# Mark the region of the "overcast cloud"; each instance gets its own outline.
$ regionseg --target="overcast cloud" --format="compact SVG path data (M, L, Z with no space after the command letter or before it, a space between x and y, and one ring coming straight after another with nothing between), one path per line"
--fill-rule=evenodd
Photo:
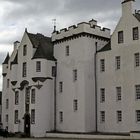
M43 35L51 36L51 34L53 30L53 26L52 19L57 19L57 28L58 30L83 21L87 22L93 18L93 19L97 20L100 26L104 26L113 30L117 23L121 14L121 4L122 0L0 0L0 62L1 64L5 57L8 51L10 54L13 48L12 43L17 40L19 40L20 41L26 27L27 27L29 32L35 33L39 32L45 34ZM136 0L135 5L135 9L140 9L140 1ZM1 79L0 81L0 91L1 89ZM0 70L0 76L1 74L1 68Z

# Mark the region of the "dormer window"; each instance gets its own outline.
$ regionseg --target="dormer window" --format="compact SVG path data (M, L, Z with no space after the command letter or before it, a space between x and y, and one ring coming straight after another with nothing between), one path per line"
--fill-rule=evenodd
M123 35L123 31L119 31L118 34L118 43L123 43L124 41Z
M27 45L24 45L23 48L23 56L26 56L27 54Z
M136 28L133 28L133 40L138 40L139 38L139 32L138 27L134 27Z

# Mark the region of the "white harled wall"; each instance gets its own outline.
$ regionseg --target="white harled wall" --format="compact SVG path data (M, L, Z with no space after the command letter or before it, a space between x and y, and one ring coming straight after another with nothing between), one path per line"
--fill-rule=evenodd
M106 37L108 40L110 33L108 29L107 29L103 31L100 27L96 26L92 28L89 23L83 23L76 25L74 29L74 26L69 27L68 30L62 30L58 33L53 33L52 37L52 41L56 41L56 42L66 37L71 37L72 33L73 34L77 35L83 32L90 33L92 34L90 35L99 35L99 38L97 37L94 38L86 35L78 37L68 40L62 42L54 45L54 55L57 60L57 129L58 131L67 132L92 132L96 131L95 128L95 88L94 65L95 45L97 41L98 46L98 47L102 48L107 42L107 39L106 41L100 38L100 36L102 37ZM76 111L73 110L73 102L74 98L78 100L78 110ZM77 81L73 81L73 70L77 68ZM63 92L59 94L59 82L63 82ZM60 118L59 113L61 110L63 113L63 122L60 122ZM69 46L69 56L66 56L66 46Z
M14 59L15 55L17 52L17 50L14 50L14 51L10 58L9 63L8 65L5 64L3 65L4 71L7 75L3 77L3 100L2 98L3 104L2 108L3 116L3 126L4 130L8 125L8 131L11 132L24 132L24 124L25 104L25 88L29 86L31 86L30 93L31 93L31 89L35 89L36 93L35 94L35 104L31 104L31 94L30 95L30 109L29 113L31 113L31 109L35 109L35 124L31 124L31 136L39 137L43 137L46 135L46 131L50 131L54 130L54 79L52 76L52 66L55 66L55 62L44 59L32 59L33 55L34 55L35 49L32 44L26 32L25 32L19 47L18 48L18 64L13 64L10 70L10 62ZM43 86L39 89L34 86L34 85L38 85L38 82L35 82L31 79L34 77L50 77L53 79L48 79L44 82L39 82L39 84ZM22 68L23 62L27 62L27 75L26 77L22 77ZM15 110L18 110L19 114L19 123L17 124L14 123L14 114ZM15 92L11 89L15 89L15 91L19 91L19 104L15 106ZM26 85L23 90L19 90L20 84L23 80L27 80L29 83L29 85ZM36 72L36 61L41 61L41 72ZM27 44L27 55L23 57L23 46ZM5 121L5 115L8 114L9 118L9 120L7 124ZM6 99L9 99L9 107L7 110L6 107ZM8 77L10 80L10 84L9 88L5 87L7 86L7 81ZM11 81L17 81L17 83L14 87L11 83ZM6 68L7 66L7 70L5 70Z
M133 40L132 28L137 27L138 27L140 31L140 23L134 16L132 12L132 1L128 1L130 2L123 3L122 6L122 17L121 17L119 22L111 38L111 44L112 50L110 51L102 52L98 53L97 60L98 67L97 68L98 86L97 84L98 90L98 130L101 132L105 132L128 133L131 131L139 131L140 129L140 124L136 122L136 110L140 110L140 102L136 100L135 89L135 85L136 85L140 84L140 76L139 72L140 68L139 67L135 67L135 63L134 54L138 52L140 52L140 39L138 40ZM117 102L116 97L116 87L118 87L121 86L122 90L122 100ZM115 57L120 55L121 59L121 66L120 70L116 70L115 67ZM100 88L105 88L105 103L100 103ZM123 31L124 35L124 43L118 44L118 33L119 31ZM105 72L100 73L100 59L105 59ZM116 111L121 109L122 113L122 122L117 123L117 115ZM100 120L100 111L105 111L105 123L101 123Z

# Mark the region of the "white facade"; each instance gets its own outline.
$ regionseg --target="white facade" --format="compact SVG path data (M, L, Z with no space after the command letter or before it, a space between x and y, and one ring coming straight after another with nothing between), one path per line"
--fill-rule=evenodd
M140 129L140 124L138 120L136 111L140 109L140 104L139 99L136 99L136 90L135 86L140 84L140 77L139 73L140 67L135 65L136 62L135 57L135 53L139 53L140 51L140 44L139 35L138 33L138 38L134 40L133 37L133 28L138 27L139 31L140 29L140 22L135 16L140 14L136 13L135 14L132 5L134 0L130 0L122 3L122 16L119 21L117 26L111 37L111 50L98 53L97 58L97 62L98 66L97 68L97 72L98 102L98 130L102 132L108 132L113 133L111 132L121 133L133 131L139 131ZM101 58L105 60L105 71L103 72L100 71L100 62ZM119 31L123 31L123 41L122 43L118 43L118 32L121 32ZM105 90L105 101L101 103L101 89L104 88ZM120 87L121 89L121 98L119 101L117 98L117 88ZM105 121L101 123L101 111L105 111ZM120 68L118 68L117 69L115 60L119 55L120 59L118 63L120 63ZM118 121L117 111L121 111L121 121Z
M8 128L8 132L23 132L29 135L37 137L41 137L45 136L47 132L55 131L60 132L73 132L88 133L93 132L116 133L129 133L132 131L139 131L140 127L140 105L139 101L140 97L140 77L139 73L140 65L140 41L139 37L140 23L140 13L134 13L132 8L133 0L124 0L122 3L122 16L111 37L110 34L110 30L106 28L101 29L97 24L97 21L92 20L87 23L85 22L71 26L67 29L52 32L52 40L40 34L30 34L26 30L21 41L21 42L15 42L14 46L14 50L11 56L7 56L3 64L3 75L2 118L3 128ZM15 96L18 91L19 97L18 104L15 103ZM35 102L32 104L32 92L35 91ZM18 120L16 120L16 114L18 114Z
M31 136L45 136L46 131L52 131L54 128L53 120L54 114L54 106L53 108L54 100L54 86L54 79L52 76L52 66L56 65L55 64L54 61L45 59L46 58L38 58L32 59L34 55L36 50L37 50L31 41L29 37L29 33L25 32L21 42L18 46L18 48L14 50L11 56L8 61L8 64L3 63L3 76L4 74L3 81L3 114L2 112L3 118L3 128L7 128L9 132L25 132L25 117L28 113L30 117L30 132ZM41 63L40 73L36 71L36 61L42 62ZM31 99L32 97L31 92L33 88L35 91L35 103L31 103ZM35 121L33 124L31 121L32 116L31 115L31 110L35 110ZM29 103L26 103L27 98L25 97L26 95L26 88L30 89L29 90ZM15 93L17 92L19 93L19 97L18 102L19 103L15 104ZM23 63L25 63L26 61L26 76L23 76ZM18 122L15 122L15 111L18 110ZM27 46L26 54L24 57L23 52L23 48L25 45ZM16 54L17 56L17 64L11 64L15 58ZM26 108L26 104L29 104L29 112ZM44 81L40 80L41 79L43 79L44 77ZM8 100L8 103L6 103L6 100ZM6 115L8 115L8 118L6 118ZM37 80L33 80L33 78L35 79ZM15 81L15 84L11 84L14 83ZM9 83L8 81L9 78Z
M81 23L76 26L72 26L67 29L62 29L59 33L57 32L53 33L52 38L53 43L54 41L54 55L57 60L57 130L65 132L92 132L96 131L96 118L95 113L96 115L95 102L95 77L94 75L95 71L94 67L95 59L95 53L96 49L95 44L100 44L100 47L102 47L109 41L110 33L109 29L102 29L98 26L96 21L93 20L88 23ZM74 107L74 100L77 100L77 104L78 108L75 112ZM61 81L63 84L63 90L61 93L59 90L60 86L59 84ZM63 122L60 121L60 112L64 113L63 114ZM77 72L76 81L74 78L74 73L75 69Z

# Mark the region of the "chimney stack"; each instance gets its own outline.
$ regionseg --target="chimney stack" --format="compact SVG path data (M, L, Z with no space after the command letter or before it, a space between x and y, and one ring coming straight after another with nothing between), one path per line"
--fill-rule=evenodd
M14 44L14 50L17 50L19 46L20 42L19 41L15 41Z
M134 1L135 3L135 0L124 0L122 3L122 16L126 16L124 17L131 15L132 15L133 11L133 6L132 5Z

